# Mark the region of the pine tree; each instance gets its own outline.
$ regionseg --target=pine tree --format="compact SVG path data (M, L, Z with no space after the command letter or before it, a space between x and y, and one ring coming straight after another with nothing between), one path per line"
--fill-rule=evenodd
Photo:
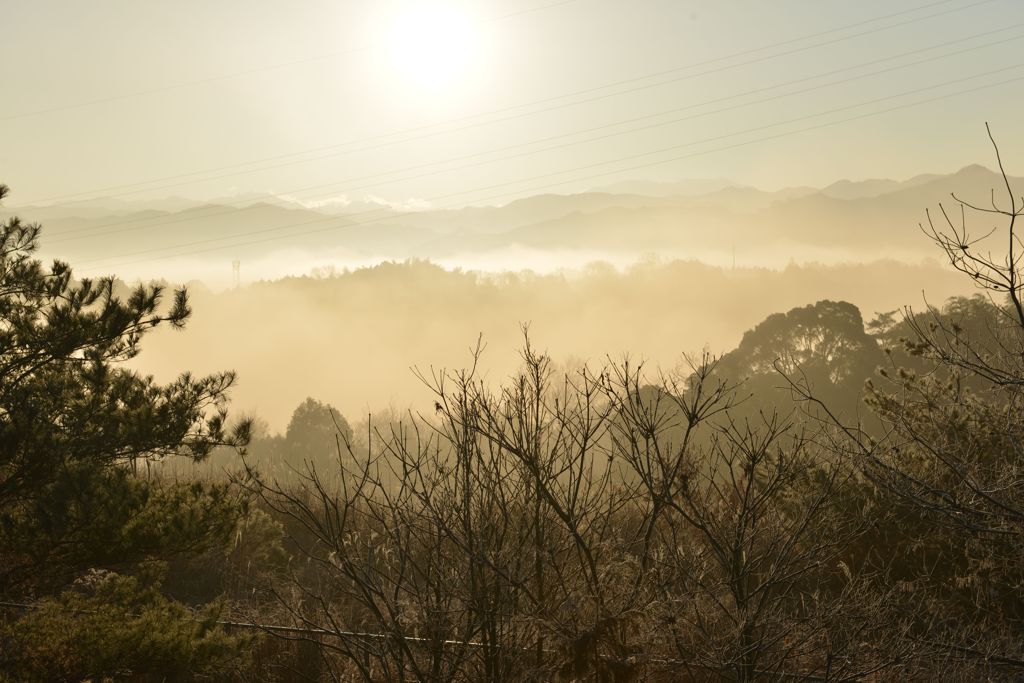
M113 277L75 280L68 264L55 260L48 268L36 257L41 228L14 217L0 225L0 596L35 605L17 618L8 613L0 631L0 669L28 679L126 675L138 679L140 662L152 668L170 652L191 652L188 669L197 671L224 659L239 639L210 637L210 626L199 627L189 612L159 595L160 563L225 543L245 510L245 500L227 483L171 482L148 474L148 463L172 457L203 459L217 446L243 447L248 439L248 421L228 421L226 395L235 378L232 372L198 378L186 373L165 386L124 366L138 353L144 334L164 324L181 329L191 314L185 289L174 290L167 305L161 285L140 285L121 297ZM102 666L88 653L97 648L97 636L82 618L104 623ZM137 637L154 610L163 616L163 626L143 639ZM61 631L59 640L44 634ZM0 185L0 200L8 190Z

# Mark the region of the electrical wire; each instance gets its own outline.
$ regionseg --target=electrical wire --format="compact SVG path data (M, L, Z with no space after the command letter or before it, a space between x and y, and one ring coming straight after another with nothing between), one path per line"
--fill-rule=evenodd
M1024 37L1023 33L1003 40L962 49L895 66L765 98L576 141L541 148L494 159L487 159L471 164L421 173L369 184L352 186L347 183L360 182L476 158L588 133L598 132L630 123L648 120L724 101L814 80L954 44L1023 27L1023 23L1011 26L860 64L706 101L593 127L451 158L383 172L286 190L280 193L291 196L312 190L333 188L330 194L366 189L442 173L452 172L588 143L743 108L883 74L1018 40ZM135 218L53 232L48 244L59 244L93 237L132 232L173 224L231 214L254 208L250 206L183 216L168 220L163 215ZM215 205L229 207L246 201L240 200ZM130 226L112 230L97 231L122 225Z
M949 4L952 0L941 0L920 6L816 33L673 68L511 106L459 117L444 122L422 125L382 134L234 164L126 184L109 186L80 192L30 199L26 203L34 204L51 202L116 190L138 188L112 196L123 196L212 180L275 168L307 160L298 160L284 164L240 171L236 174L198 178L180 183L150 187L141 186L205 174L334 149L375 142L380 144L342 151L339 155L364 151L454 133L587 103L711 74L813 49L973 8L997 0L981 0L965 5L901 22L759 58L633 88L625 91L608 93L582 100L532 111L522 112L494 120L477 121L482 118L592 93L676 73L823 36L933 7ZM426 132L439 126L447 126L476 120L475 124L438 131ZM422 135L392 140L386 139L421 132Z
M529 192L542 192L560 186L675 162L701 155L728 150L777 139L936 102L963 95L1021 82L1024 75L1008 79L850 117L679 156L560 181L479 198L475 201L490 201ZM639 155L582 166L514 181L496 184L438 196L427 200L431 201L513 185L660 153L687 146L725 139L824 115L921 92L1022 67L1024 63L976 75L822 112L689 143L668 147ZM362 222L346 221L345 225L335 225L301 232L243 241L213 247L137 260L123 261L108 265L87 267L81 270L91 271L170 259L315 234L347 227L370 225L384 219L378 219ZM78 262L87 264L196 246L238 237L242 234L222 237ZM262 234L338 219L332 217L249 232L244 235ZM417 211L404 211L384 218L392 219L417 213ZM455 208L454 203L451 207L440 206L433 209Z

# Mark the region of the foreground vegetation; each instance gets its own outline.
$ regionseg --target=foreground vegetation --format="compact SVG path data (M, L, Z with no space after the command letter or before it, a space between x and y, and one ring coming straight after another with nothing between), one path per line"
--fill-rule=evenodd
M40 228L9 219L0 237L0 680L488 680L700 681L1015 680L1022 675L1024 472L1024 316L1017 221L1022 208L1007 185L1008 204L972 208L1005 220L1003 231L976 241L958 212L943 211L925 229L954 266L984 291L937 308L879 316L866 326L855 306L827 301L770 316L723 357L695 356L676 372L657 372L627 360L564 371L524 336L521 371L497 387L484 378L482 347L467 370L422 373L436 400L428 414L391 415L353 428L331 408L312 399L299 406L285 435L271 436L228 416L225 405L233 374L181 378L165 386L124 368L149 329L184 325L190 313L184 290L162 305L162 289L144 286L118 299L111 280L75 281L64 263L45 268L33 257ZM217 464L187 478L181 461Z

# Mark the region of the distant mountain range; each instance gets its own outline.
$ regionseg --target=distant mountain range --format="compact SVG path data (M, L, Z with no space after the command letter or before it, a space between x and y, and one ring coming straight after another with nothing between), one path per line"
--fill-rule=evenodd
M127 201L115 198L101 198L42 207L24 206L0 211L44 224L44 255L138 271L159 272L149 259L187 258L194 261L220 263L233 259L260 260L285 252L357 260L424 258L442 261L497 253L580 252L625 262L647 254L721 261L736 253L745 265L771 265L790 260L871 260L881 257L916 259L936 252L916 228L928 209L953 203L950 193L987 206L992 188L999 199L1002 178L985 167L974 165L948 175L928 174L901 181L886 179L837 182L822 188L798 187L769 192L720 180L694 180L677 183L628 182L581 194L533 196L496 207L405 211L378 202L338 203L314 208L268 195L248 194L205 203L178 197L155 201ZM508 263L508 268L531 267L531 263Z

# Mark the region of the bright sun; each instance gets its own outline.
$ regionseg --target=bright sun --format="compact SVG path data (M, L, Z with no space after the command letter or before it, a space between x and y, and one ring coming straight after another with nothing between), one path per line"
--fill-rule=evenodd
M390 38L392 64L397 71L411 86L432 90L450 89L464 81L473 71L480 52L480 34L470 17L454 7L438 3L424 2L408 8L394 20Z

